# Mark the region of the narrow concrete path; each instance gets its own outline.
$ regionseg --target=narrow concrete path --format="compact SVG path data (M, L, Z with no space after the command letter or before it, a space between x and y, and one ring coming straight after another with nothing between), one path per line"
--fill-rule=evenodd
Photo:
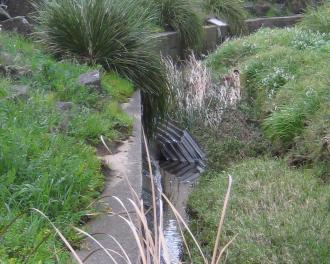
M111 169L110 173L106 173L106 178L105 189L101 196L117 196L127 207L129 211L134 211L127 199L132 198L132 194L125 178L127 176L130 183L139 196L141 196L142 184L142 163L141 140L141 101L140 92L136 91L128 103L124 104L123 108L134 120L133 135L118 148L114 154L110 155L104 155L100 156L104 163ZM93 236L106 248L111 249L121 253L121 251L115 242L104 233L108 234L116 238L126 251L133 264L137 263L138 257L138 249L133 236L127 224L118 216L109 214L100 216L90 222L87 227L90 234L103 233ZM93 264L111 264L115 262L109 258L103 250L97 250L85 263ZM82 260L92 252L100 248L97 244L90 239L85 241L82 249L78 253ZM110 207L113 213L122 213L124 210L117 201L110 197L102 200ZM117 263L121 264L127 262L119 257L112 253ZM136 217L132 213L131 217Z

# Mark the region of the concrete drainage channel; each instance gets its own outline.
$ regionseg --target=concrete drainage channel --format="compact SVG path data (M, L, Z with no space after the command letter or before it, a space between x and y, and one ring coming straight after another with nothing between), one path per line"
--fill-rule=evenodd
M155 145L152 152L152 166L157 200L157 210L163 210L163 232L167 245L169 255L173 264L180 263L183 251L183 243L180 225L171 208L161 198L160 192L163 192L183 218L184 220L188 220L186 213L186 205L188 197L195 185L201 172L205 169L205 154L186 130L181 130L172 123L166 122L158 131ZM144 156L143 177L143 186L142 195L145 205L151 207L152 202L151 189L151 181L147 162ZM152 230L154 220L150 212L149 224Z
M81 250L77 253L84 262L92 264L126 263L128 262L112 252L113 258L112 261L100 246L114 251L121 252L118 242L122 245L133 264L139 259L139 251L131 230L125 222L119 215L126 216L123 208L112 196L118 197L128 209L129 213L134 211L128 199L133 199L132 192L127 182L126 177L137 194L143 198L146 206L151 205L151 188L147 164L142 162L146 160L143 149L141 115L141 97L138 90L127 104L123 104L123 108L134 120L133 135L110 154L106 149L98 148L98 156L104 164L105 188L100 198L103 212L108 206L109 211L90 221L87 225L87 230L100 244L89 238L85 240ZM172 124L168 123L159 130L153 156L153 172L155 176L156 188L160 191L163 191L184 218L186 217L185 209L188 196L205 165L204 163L205 155L190 136L187 131L179 129ZM171 263L179 263L182 251L182 240L177 221L170 209L164 204L163 211L164 235L168 245L169 252L172 258ZM129 214L134 219L137 215ZM160 197L159 191L156 195ZM154 224L150 221L150 226Z

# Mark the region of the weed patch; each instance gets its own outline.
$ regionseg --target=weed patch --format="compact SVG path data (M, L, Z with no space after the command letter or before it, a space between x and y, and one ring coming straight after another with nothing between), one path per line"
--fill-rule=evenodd
M36 208L44 212L64 233L73 244L78 245L78 236L69 229L70 225L77 224L86 213L88 204L97 197L102 189L104 180L101 171L101 162L97 159L95 148L89 143L98 144L101 135L111 140L125 139L131 133L131 119L121 111L118 101L124 101L133 91L132 85L113 74L106 75L102 78L103 90L99 92L77 84L79 75L96 69L69 61L56 62L54 58L44 54L38 46L17 36L1 33L2 53L6 53L17 64L30 68L33 73L31 77L18 80L10 80L0 76L0 263L38 263L53 262L68 263L71 257L64 246L55 236L48 223L29 209ZM11 94L13 85L25 85L29 87L26 100L6 98ZM70 109L60 111L58 102L70 103Z

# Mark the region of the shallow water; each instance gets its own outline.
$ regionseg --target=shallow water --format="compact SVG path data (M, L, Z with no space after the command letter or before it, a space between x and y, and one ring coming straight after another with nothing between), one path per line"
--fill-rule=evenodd
M186 206L189 195L193 189L195 182L184 181L180 181L176 176L161 169L162 180L163 186L163 190L165 194L170 200L185 221L188 220L186 212ZM167 242L168 249L171 259L171 263L175 264L180 262L182 256L183 250L183 242L182 237L178 223L177 219L169 206L164 205L164 235Z
M186 206L188 197L191 192L192 191L196 181L191 182L189 181L181 181L173 174L159 167L158 162L153 162L153 167L155 178L156 187L160 193L162 190L185 221L187 221ZM174 214L171 209L166 203L166 201L159 200L157 207L163 210L163 226L164 236L167 243L167 248L170 258L171 264L175 264L180 263L183 251L183 242L179 224ZM150 207L151 203L150 185L144 184L143 198L146 205ZM150 227L153 228L153 219L151 215L148 218ZM145 176L149 174L145 171L144 171Z

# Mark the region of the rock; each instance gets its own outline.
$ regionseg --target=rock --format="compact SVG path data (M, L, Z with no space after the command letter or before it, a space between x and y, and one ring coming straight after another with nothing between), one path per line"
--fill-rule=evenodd
M94 71L92 72L86 73L79 76L78 82L81 86L82 85L89 87L92 90L101 91L101 83L100 72L98 71Z
M39 2L39 0L35 1L29 0L10 0L6 2L8 14L9 13L12 17L20 16L24 16L29 17L35 10L35 8L33 6L33 2Z
M5 66L7 65L0 65L0 74L6 77L8 77L12 79L17 80L23 77L31 77L32 75L32 71L29 69L25 67L13 65Z
M290 166L298 168L303 166L309 163L310 163L311 159L310 157L303 155L293 155L290 157L289 158L288 162L289 166Z
M29 99L28 92L29 94L30 87L26 85L13 85L10 90L10 95L6 98L9 99L16 101L20 100L25 101Z
M0 6L0 21L3 21L11 18L11 17L4 8Z
M8 19L4 21L2 21L0 25L1 25L2 30L13 32L16 32L25 36L29 36L33 31L33 26L29 23L25 17L13 17L15 18Z
M14 58L9 53L2 51L1 50L0 48L0 66L1 64L8 65L14 64Z
M53 132L63 132L67 131L68 127L73 116L73 114L71 110L73 109L74 103L70 102L66 102L60 101L56 103L56 107L59 112L60 116L60 121L57 126L52 129Z
M72 110L73 106L73 103L71 102L65 102L59 101L61 102L57 102L56 105L57 109L62 112L64 112Z
M321 151L321 155L322 159L326 160L330 160L330 135L325 136L327 137L322 138L321 143L322 144Z

